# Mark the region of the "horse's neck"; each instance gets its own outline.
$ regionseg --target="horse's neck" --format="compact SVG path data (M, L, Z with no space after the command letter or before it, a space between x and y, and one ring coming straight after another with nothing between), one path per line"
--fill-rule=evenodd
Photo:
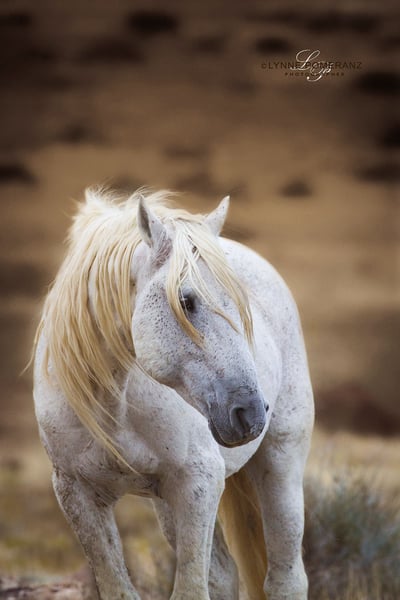
M156 393L160 393L159 388L163 387L150 377L139 365L136 361L133 361L132 365L124 381L124 388L126 393L130 398L134 398L138 396L142 397ZM156 392L154 388L158 388Z
M139 414L142 410L150 414L152 410L161 407L165 407L168 402L175 403L179 397L179 402L184 401L178 395L174 389L165 386L161 384L148 375L135 361L132 366L124 383L124 391L122 399L126 409L126 416L128 420L132 419L137 420Z
M101 389L97 387L95 391L97 399L102 405L103 407L107 409L114 418L118 420L121 415L121 399L124 393L126 383L129 373L122 369L118 362L108 350L104 341L101 342L103 354L105 357L114 380L116 389L120 390L120 394L116 396L105 389Z

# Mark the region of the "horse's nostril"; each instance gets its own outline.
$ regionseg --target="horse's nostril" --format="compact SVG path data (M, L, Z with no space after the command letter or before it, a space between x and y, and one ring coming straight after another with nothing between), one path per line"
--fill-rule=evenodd
M267 414L269 410L269 406L266 402L265 404L265 411Z
M245 410L242 408L237 408L235 411L236 415L236 418L241 427L243 431L246 431L247 427L247 422L245 416Z
M239 435L243 438L254 438L258 436L264 428L266 421L266 414L269 408L270 407L263 402L257 405L251 404L247 406L243 406L243 404L237 404L230 408L230 422L237 435Z
M231 413L232 425L242 434L247 434L250 430L252 425L249 421L248 416L246 409L239 407L235 407Z

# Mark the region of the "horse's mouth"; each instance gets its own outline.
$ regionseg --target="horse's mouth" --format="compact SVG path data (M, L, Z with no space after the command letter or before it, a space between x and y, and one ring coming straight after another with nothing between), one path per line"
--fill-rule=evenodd
M218 444L224 447L228 448L232 448L236 447L241 446L255 439L259 436L262 430L256 432L256 434L250 434L238 440L227 440L223 438L220 432L215 424L211 418L209 418L208 423L211 433Z

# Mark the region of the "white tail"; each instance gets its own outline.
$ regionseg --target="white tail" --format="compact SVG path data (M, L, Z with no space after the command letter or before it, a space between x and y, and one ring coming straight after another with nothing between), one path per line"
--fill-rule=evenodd
M229 549L237 565L240 578L245 585L249 600L265 600L265 595L263 591L263 585L267 570L267 557L262 522L257 494L246 472L243 469L227 479L225 489L219 507L219 517Z

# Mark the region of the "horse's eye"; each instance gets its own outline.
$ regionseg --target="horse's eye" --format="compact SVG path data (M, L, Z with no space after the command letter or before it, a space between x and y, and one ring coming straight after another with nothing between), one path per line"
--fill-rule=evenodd
M188 294L182 294L184 295L180 295L180 303L182 308L186 313L190 313L194 312L195 306L194 298L192 295Z

